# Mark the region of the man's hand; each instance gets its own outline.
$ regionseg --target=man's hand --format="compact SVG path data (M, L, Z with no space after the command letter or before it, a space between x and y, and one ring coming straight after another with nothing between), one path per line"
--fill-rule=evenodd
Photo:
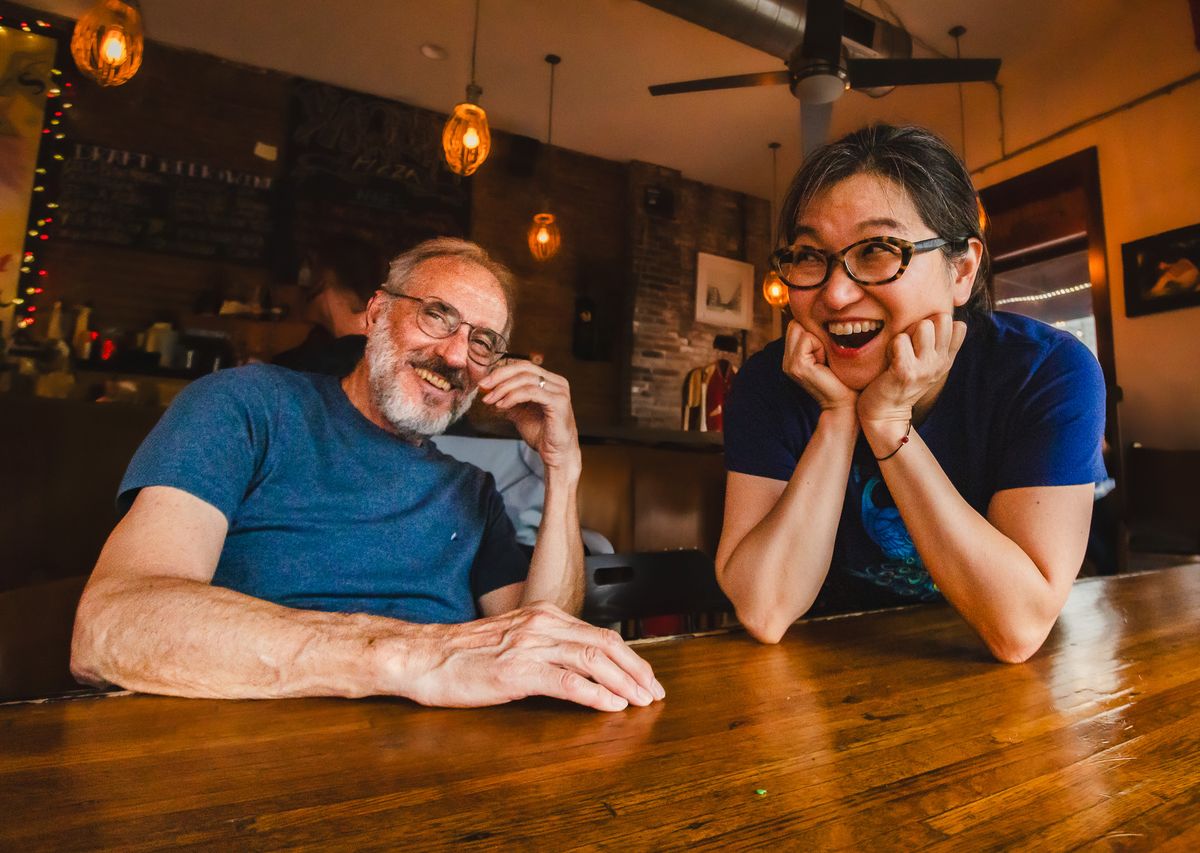
M389 680L396 684L393 691L428 706L475 707L500 704L532 696L550 696L605 711L621 711L630 704L645 706L666 695L646 662L633 652L615 632L591 626L542 601L499 616L453 626L407 626L416 630L396 638L402 644L397 655L389 655L389 640L383 637L372 646L382 657L385 689Z
M931 390L944 381L965 338L967 327L963 321L954 321L949 313L939 313L921 320L892 340L888 348L886 369L860 393L857 405L859 418L865 429L872 424L908 424L912 418L913 407Z
M813 397L823 410L847 409L853 413L858 395L842 383L827 365L827 357L823 346L818 338L805 330L798 322L793 321L788 325L783 364L783 369L786 375L798 384Z
M578 473L581 468L581 458L575 421L571 404L569 384L565 378L545 370L527 361L522 360L501 365L480 382L480 388L486 393L482 400L513 422L522 438L539 454L546 468Z

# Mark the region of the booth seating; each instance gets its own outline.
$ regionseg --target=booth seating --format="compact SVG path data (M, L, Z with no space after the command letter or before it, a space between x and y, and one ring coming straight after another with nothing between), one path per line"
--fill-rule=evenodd
M1131 552L1179 555L1200 555L1200 498L1196 495L1200 480L1200 450L1171 450L1150 448L1135 443L1128 450L1124 461L1127 480L1126 501L1126 525L1129 532L1129 547Z

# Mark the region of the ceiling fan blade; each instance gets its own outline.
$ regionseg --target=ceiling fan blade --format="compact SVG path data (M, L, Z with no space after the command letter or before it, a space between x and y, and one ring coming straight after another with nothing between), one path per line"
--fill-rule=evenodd
M790 75L787 70L746 74L686 81L675 83L653 85L649 87L650 94L654 96L749 87L786 84L790 83Z
M806 6L801 56L807 59L820 59L834 65L838 63L841 53L844 10L844 0L807 0Z
M801 136L801 146L803 155L806 159L811 152L827 142L832 113L833 103L810 104L801 103L800 110Z
M995 80L1001 64L1001 59L849 59L846 64L851 88L856 89L908 85L971 82L991 82Z

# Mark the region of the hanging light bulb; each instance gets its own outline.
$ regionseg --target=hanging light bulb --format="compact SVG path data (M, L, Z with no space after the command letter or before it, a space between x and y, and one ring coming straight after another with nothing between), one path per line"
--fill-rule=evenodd
M483 90L475 83L475 67L479 12L479 0L476 0L471 60L471 78L466 90L465 101L455 106L444 127L442 137L443 152L447 165L454 173L465 176L473 174L487 159L491 148L491 138L486 111L477 104Z
M789 294L788 289L775 271L771 270L765 275L762 286L762 291L765 301L774 308L785 308L789 303Z
M773 307L782 309L789 304L789 293L787 287L774 270L769 270L763 279L762 288L763 297L767 303ZM768 146L771 151L772 159L772 193L770 217L772 230L774 229L774 225L777 190L777 152L780 146L780 142L769 142Z
M527 234L530 252L537 261L545 261L556 255L561 245L561 235L553 214L544 210L534 215ZM561 58L554 54L547 54L545 60L550 67L550 81L548 115L547 150L550 150L552 135L552 124L554 89L554 73L556 65L561 62Z
M543 212L535 215L528 231L528 243L531 253L536 260L543 261L547 260L555 255L561 246L561 234L553 214Z
M141 65L144 45L143 22L138 0L100 0L76 22L70 44L70 50L80 71L102 86L116 86L124 84L136 74Z

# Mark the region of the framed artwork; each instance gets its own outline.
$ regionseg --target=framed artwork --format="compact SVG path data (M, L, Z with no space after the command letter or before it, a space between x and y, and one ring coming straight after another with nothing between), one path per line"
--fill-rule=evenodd
M752 264L706 253L698 253L696 288L696 321L722 327L749 329L753 327L753 301L755 272Z
M1200 305L1200 223L1123 244L1122 249L1126 311L1126 316L1133 317L1191 306Z

